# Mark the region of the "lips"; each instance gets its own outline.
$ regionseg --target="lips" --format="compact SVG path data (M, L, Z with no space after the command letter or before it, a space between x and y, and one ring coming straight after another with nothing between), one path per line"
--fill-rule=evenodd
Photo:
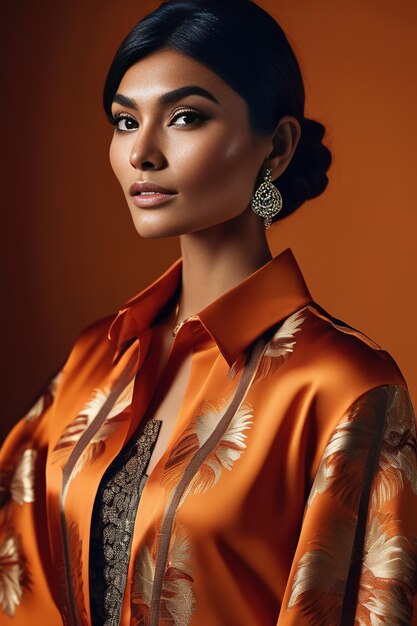
M177 193L175 190L168 189L154 183L146 182L134 182L129 189L130 194L132 197L132 202L138 207L145 209L159 206L171 201L176 197Z
M149 197L152 197L151 194L158 194L166 196L175 195L177 191L170 189L168 189L154 183L146 182L135 182L130 186L129 191L131 196L143 195L144 197L149 194Z

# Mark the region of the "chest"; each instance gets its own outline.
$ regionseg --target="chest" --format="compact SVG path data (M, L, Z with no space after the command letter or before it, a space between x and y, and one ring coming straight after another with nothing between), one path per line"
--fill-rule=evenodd
M230 378L228 364L215 346L192 342L184 327L173 343L169 332L155 333L137 377L133 399L142 399L143 405L134 404L122 414L109 412L104 425L109 436L100 438L101 449L97 448L95 439L87 449L82 470L72 477L65 504L66 528L76 527L82 536L87 536L91 526L91 512L97 484L110 456L123 439L122 429L126 429L136 411L139 420L160 420L161 426L145 471L149 477L141 495L133 531L129 581L141 563L149 563L154 569L160 545L159 541L166 518L172 520L168 550L190 545L190 559L195 573L201 555L204 573L211 561L214 580L223 564L223 556L213 561L213 554L219 545L231 555L235 547L235 537L243 537L240 560L250 562L261 543L267 553L273 545L274 554L281 555L289 544L294 549L303 504L304 486L299 480L303 473L303 447L307 435L301 427L295 439L291 424L308 422L305 413L309 404L299 391L305 388L301 377L278 372L270 367L259 367L260 376L255 379L248 375L242 389L242 402L231 404L243 376L240 369ZM167 515L167 506L191 462L194 473L184 493ZM83 541L84 580L88 581L88 541ZM288 494L295 494L298 502L289 501ZM222 420L231 405L230 419ZM60 528L60 520L54 518L54 528ZM226 426L215 432L224 420ZM196 458L200 450L205 453Z
M169 385L161 385L166 388L155 396L147 412L147 418L161 421L158 437L152 453L145 473L149 476L163 455L170 441L174 428L177 416L180 410L190 376L191 364L191 355L187 355L179 366L175 378L171 381Z
M190 378L192 359L192 350L184 351L176 361L174 367L167 368L171 353L173 339L170 329L162 326L155 334L153 347L154 353L153 367L156 381L155 390L146 412L146 420L153 419L161 422L157 439L146 470L146 475L150 475L160 460L166 450L171 438L179 411L180 411Z

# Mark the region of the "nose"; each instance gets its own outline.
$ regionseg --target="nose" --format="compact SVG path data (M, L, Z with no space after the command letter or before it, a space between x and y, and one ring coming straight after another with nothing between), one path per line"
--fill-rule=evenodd
M166 166L167 162L162 149L158 142L157 132L147 132L142 129L138 134L136 140L133 144L129 159L131 165L136 169L145 171L164 168Z

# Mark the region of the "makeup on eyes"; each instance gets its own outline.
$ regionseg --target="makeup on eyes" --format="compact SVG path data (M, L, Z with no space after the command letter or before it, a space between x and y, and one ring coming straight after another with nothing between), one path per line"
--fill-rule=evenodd
M197 96L219 105L221 104L216 97L206 89L197 85L186 85L164 93L157 98L156 103L159 106L166 106L177 102L182 99L192 96ZM116 93L113 99L113 103L138 111L139 109L137 101L133 98L120 93ZM193 114L199 118L199 122L207 120L208 116L199 110L192 107L184 106L174 112L170 119L171 121L181 114L179 113L192 115ZM129 119L136 123L135 118L128 113L122 112L114 115L108 116L108 120L111 125L115 126L118 132L129 132L129 130L123 130L116 127L122 119ZM185 123L184 127L189 126ZM132 127L130 131L135 130Z
M179 118L188 116L197 118L197 124L205 121L209 119L207 115L198 110L191 108L184 107L175 111L171 117L170 115L169 125L176 126L172 122ZM123 129L117 128L121 120L127 120L137 124L136 119L131 115L125 112L121 112L108 117L109 123L114 126L118 132L129 132L134 130L137 128ZM176 125L182 127L192 126L196 125L196 121L189 124Z

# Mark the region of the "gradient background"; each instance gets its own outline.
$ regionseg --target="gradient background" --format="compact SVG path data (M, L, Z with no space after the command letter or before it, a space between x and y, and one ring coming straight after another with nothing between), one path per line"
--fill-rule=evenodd
M180 255L177 238L142 240L133 227L125 200L108 163L108 149L112 131L100 106L105 75L119 43L139 18L160 3L147 1L116 4L111 0L66 3L22 1L2 7L1 59L2 97L2 253L1 360L2 412L0 436L4 436L54 370L63 362L79 332L88 324L111 313L165 270ZM406 379L417 407L417 334L415 330L416 283L416 122L417 4L412 0L377 0L338 2L331 0L281 0L277 2L258 1L271 12L285 30L299 60L306 86L306 115L322 122L327 130L325 141L333 153L329 187L322 196L303 205L296 213L269 230L268 239L274 256L290 245L298 261L314 299L336 317L363 331L393 355Z

